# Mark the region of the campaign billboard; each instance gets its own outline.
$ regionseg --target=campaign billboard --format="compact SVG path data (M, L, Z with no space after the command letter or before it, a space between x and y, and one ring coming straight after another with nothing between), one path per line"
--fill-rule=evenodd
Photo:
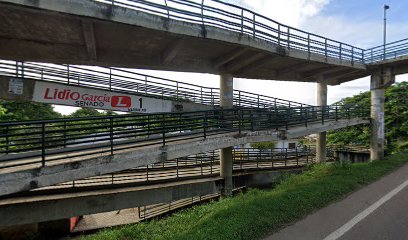
M78 107L85 107L108 110L127 112L142 113L165 112L171 112L172 108L172 101L137 95L129 94L89 88L42 81L36 81L33 90L32 101L52 104L63 105Z

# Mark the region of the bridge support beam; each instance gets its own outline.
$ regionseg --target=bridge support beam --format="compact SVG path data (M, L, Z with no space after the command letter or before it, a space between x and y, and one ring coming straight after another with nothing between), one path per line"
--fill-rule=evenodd
M222 192L222 196L227 197L232 196L233 182L232 178L233 166L233 162L232 147L230 147L221 149L220 156L220 175L224 180L224 184ZM220 77L220 107L224 109L233 108L233 79L232 75L228 74L222 74Z
M385 89L393 83L395 82L395 75L393 75L391 69L383 69L372 74L371 77L371 115L370 113L371 121L371 128L370 151L370 161L381 160L384 158L385 132L384 113Z
M326 132L322 132L317 134L316 147L316 161L319 162L326 162ZM327 83L324 81L319 81L317 84L317 106L327 106Z

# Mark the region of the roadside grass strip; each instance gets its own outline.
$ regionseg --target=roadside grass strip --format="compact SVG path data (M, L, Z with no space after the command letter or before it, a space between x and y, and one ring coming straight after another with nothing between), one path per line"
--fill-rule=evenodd
M268 190L251 189L247 192L234 197L199 205L188 209L182 210L167 217L130 225L103 230L95 234L81 237L85 240L105 240L156 239L183 239L187 240L204 239L257 239L272 233L302 218L318 209L326 206L334 201L342 199L351 192L381 177L392 170L408 162L408 152L390 155L386 160L369 163L362 163L352 164L348 163L320 164L311 165L300 175L287 175L281 178L275 188Z

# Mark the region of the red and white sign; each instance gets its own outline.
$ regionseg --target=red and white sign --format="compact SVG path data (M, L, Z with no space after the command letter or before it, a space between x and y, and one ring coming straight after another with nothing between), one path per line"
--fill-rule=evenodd
M79 107L85 107L117 111L146 113L159 112L170 112L172 107L170 100L164 100L139 96L94 89L48 82L36 81L33 94L33 101L41 102L45 103L65 105Z

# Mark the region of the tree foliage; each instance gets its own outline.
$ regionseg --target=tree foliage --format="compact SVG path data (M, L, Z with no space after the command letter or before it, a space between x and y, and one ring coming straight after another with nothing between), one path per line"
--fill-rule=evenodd
M385 93L385 129L387 146L389 150L393 150L401 144L405 147L404 143L408 140L408 82L402 82L388 88ZM359 125L329 132L328 139L329 144L342 144L347 145L351 144L364 145L368 146L370 139L370 127L367 125ZM370 108L370 92L364 92L355 96L343 99L339 103L350 104L357 104L365 108Z
M25 101L0 101L0 121L22 121L44 119L54 119L63 116L59 113L54 111L54 109L52 105L41 103L37 103Z

